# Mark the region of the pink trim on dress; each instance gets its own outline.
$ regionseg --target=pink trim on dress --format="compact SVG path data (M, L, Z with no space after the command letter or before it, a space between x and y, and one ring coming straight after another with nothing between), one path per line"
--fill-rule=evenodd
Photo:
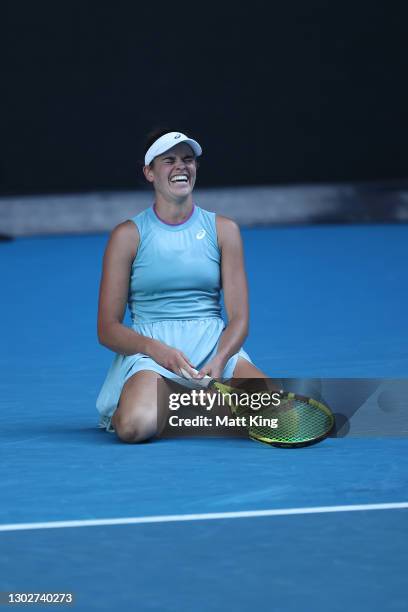
M156 210L156 204L153 205L153 210L158 219L163 223L170 226L178 226L183 224L187 222L191 217L192 216L195 209L195 206L193 202L193 206L191 211L188 217L183 221L179 223L175 223L175 224L164 221L158 214Z

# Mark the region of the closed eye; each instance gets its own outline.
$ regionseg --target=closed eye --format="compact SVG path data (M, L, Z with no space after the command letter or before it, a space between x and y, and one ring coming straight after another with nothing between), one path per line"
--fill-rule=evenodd
M183 161L186 163L192 163L195 159L195 158L191 156L187 156L183 158ZM176 160L176 158L174 157L167 157L162 160L166 163L174 163Z

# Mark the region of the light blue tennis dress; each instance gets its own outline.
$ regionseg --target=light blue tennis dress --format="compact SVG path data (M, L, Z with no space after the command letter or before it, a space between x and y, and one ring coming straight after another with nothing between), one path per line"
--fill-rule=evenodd
M174 225L166 223L158 217L153 206L145 210L131 219L137 226L140 238L137 254L132 265L128 298L128 305L134 330L144 336L156 339L183 352L198 370L216 355L219 340L225 325L221 315L220 294L221 290L220 255L217 238L215 214L194 205L190 217L180 224ZM182 384L183 378L164 368L147 355L138 353L130 356L116 354L99 394L96 405L100 415L99 427L111 430L110 421L118 403L123 386L132 375L142 370L151 370ZM232 376L239 356L252 361L242 348L226 362L222 376L227 379Z

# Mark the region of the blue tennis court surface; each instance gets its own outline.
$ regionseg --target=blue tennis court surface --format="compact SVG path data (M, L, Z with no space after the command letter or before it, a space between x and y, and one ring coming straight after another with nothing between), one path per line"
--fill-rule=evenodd
M407 610L404 574L407 563L408 506L375 509L370 505L408 502L407 410L402 411L400 436L331 438L305 449L277 449L242 439L171 439L136 445L121 444L114 435L98 430L95 400L113 355L96 340L97 293L106 235L21 239L0 245L0 268L2 277L0 379L1 428L0 591L75 592L75 610L240 610L337 611ZM251 303L251 330L245 347L256 364L272 377L408 378L408 288L407 277L408 225L366 225L243 229ZM328 508L333 511L262 516L209 518L210 513ZM141 523L109 525L109 520L139 516ZM84 521L82 526L53 525L54 521ZM343 512L337 507L359 504L359 510ZM43 523L23 530L17 528L23 523ZM180 520L186 515L205 515L197 520ZM85 522L97 519L106 523L91 526ZM160 517L153 523L144 522L151 516ZM171 514L177 519L160 522Z

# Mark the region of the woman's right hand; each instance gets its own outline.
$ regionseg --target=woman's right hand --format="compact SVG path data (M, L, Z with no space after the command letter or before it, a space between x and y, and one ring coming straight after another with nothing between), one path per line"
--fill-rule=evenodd
M157 340L152 340L151 346L149 348L149 354L156 363L173 372L179 376L183 376L181 369L185 370L191 377L196 377L196 371L194 366L183 352L177 349L171 347Z

